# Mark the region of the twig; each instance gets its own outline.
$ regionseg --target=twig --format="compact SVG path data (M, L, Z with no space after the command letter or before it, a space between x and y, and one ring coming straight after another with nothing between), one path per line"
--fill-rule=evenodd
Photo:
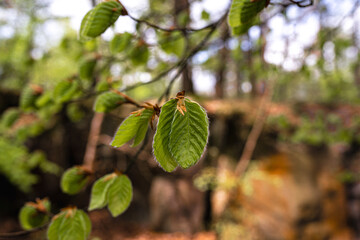
M245 171L250 161L256 146L259 137L263 129L265 123L268 116L268 110L270 106L273 93L274 89L274 81L275 80L271 81L267 91L264 94L261 101L260 106L255 119L253 126L247 139L244 148L243 152L239 161L235 169L235 173L238 177Z
M211 28L218 24L219 20L218 20L203 27L199 28L191 28L181 27L183 28L175 27L165 28L152 23L147 21L147 20L142 19L138 19L128 14L128 15L130 18L138 23L142 23L148 25L148 26L153 28L159 30L166 32L172 32L176 31L187 32L195 32L200 31ZM226 12L227 14L227 11Z
M83 166L87 169L91 171L92 171L94 162L96 157L96 152L100 131L101 133L101 126L104 118L104 114L102 113L95 113L92 120L91 124L90 133L89 133L87 145L83 163Z
M2 233L0 234L0 238L1 240L18 239L24 239L24 236L30 235L30 234L42 231L46 228L47 228L48 224L41 226L41 227L29 230L20 231L7 233Z
M196 53L200 51L209 40L212 35L220 24L226 19L227 13L221 17L215 25L213 25L211 29L207 34L202 40L202 41L193 48L190 53L177 63L176 65L178 65L179 69L175 76L171 79L169 84L165 91L160 97L158 100L158 104L163 98L167 99L169 95L172 86L175 81L179 76L184 69L187 63Z

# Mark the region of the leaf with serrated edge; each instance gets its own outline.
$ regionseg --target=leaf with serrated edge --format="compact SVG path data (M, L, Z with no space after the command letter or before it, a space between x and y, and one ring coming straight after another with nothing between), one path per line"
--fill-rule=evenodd
M88 181L88 176L83 170L78 167L72 167L65 171L61 179L61 181L60 185L63 192L71 195L76 194L82 190L84 188Z
M165 171L170 172L174 170L178 165L170 152L168 147L172 122L174 114L176 110L177 103L175 99L170 100L162 106L159 118L156 132L154 138L153 143L153 147L154 155L157 161L160 165Z
M108 202L108 191L110 187L114 181L117 176L115 173L111 173L113 174L108 174L97 180L93 185L91 195L89 207L89 211L96 209L99 209L105 207Z
M154 112L154 110L150 109L143 109L145 110L141 110L141 112L139 116L137 112L131 115L123 121L118 129L114 138L112 142L111 141L111 146L118 147L120 147L130 140L138 135L139 135L136 139L136 145L134 141L133 147L134 146L135 146L142 141L142 140L145 136L144 132L142 131L139 132L139 128L144 127L144 125L148 126L147 125Z
M204 151L207 143L208 137L208 128L209 124L206 112L199 104L190 100L186 98L185 101L186 113L185 111L183 116L179 111L176 111L172 122L169 143L169 147L170 151L177 162L182 168L188 168L197 163Z
M230 10L229 15L229 24L232 28L234 34L239 33L239 27L243 24L250 23L258 14L260 12L266 7L268 1L264 0L253 1L251 0L233 0Z
M80 37L83 39L96 37L103 33L109 27L116 21L121 14L123 8L121 4L115 1L106 1L108 2L103 2L99 4L85 15L82 21L80 29Z
M60 227L62 223L65 219L65 212L62 212L58 214L53 218L47 231L47 236L48 240L60 240Z
M119 106L120 106L121 103L125 102L125 98L120 95L116 93L112 92L107 92L100 94L96 99L94 106L94 111L97 112L108 112L114 109Z
M83 211L78 209L74 209L72 214L65 214L65 217L59 227L59 240L83 240L87 239L91 229L91 223L89 218Z
M108 194L108 208L111 213L113 217L116 217L125 211L128 207L129 206L132 199L132 186L131 182L127 176L125 175L121 175L116 178L111 186L110 186Z

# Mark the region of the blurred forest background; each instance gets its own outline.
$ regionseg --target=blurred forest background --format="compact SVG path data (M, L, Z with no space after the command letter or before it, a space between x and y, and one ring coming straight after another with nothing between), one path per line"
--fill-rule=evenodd
M100 38L85 42L78 40L79 20L98 1L0 0L0 235L21 230L18 220L19 209L28 201L48 197L55 211L70 204L87 209L91 188L90 184L78 195L70 196L62 193L59 185L61 174L66 168L83 164L85 158L94 158L95 179L115 169L124 170L131 164L128 174L134 186L134 195L129 209L118 218L113 218L105 209L89 213L93 226L90 239L342 239L360 239L360 51L360 0L333 1L329 0L303 1L274 0L252 23L240 30L240 35L233 35L226 19L231 2L210 0L122 0L130 16L123 16ZM117 149L108 146L119 124L136 107L124 104L106 114L94 113L93 106L97 93L117 88L139 102L165 100L182 90L206 109L210 120L210 136L206 152L198 164L187 170L178 169L173 173L165 173L153 158L151 147L154 130L150 130L143 146L131 149L129 144ZM39 232L24 232L17 239L41 239ZM167 31L175 28L184 29L180 31Z

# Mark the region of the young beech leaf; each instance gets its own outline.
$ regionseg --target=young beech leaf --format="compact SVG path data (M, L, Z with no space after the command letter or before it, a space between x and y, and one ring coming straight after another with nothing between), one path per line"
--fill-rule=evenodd
M108 192L110 187L114 181L117 177L117 173L112 173L104 176L97 180L94 184L92 188L90 202L89 207L89 211L96 209L99 209L105 207L108 202Z
M169 148L172 155L178 164L183 168L188 168L197 163L205 149L207 143L208 137L208 130L209 124L208 120L207 115L204 109L197 103L185 98L185 105L186 111L183 112L183 114L177 110L174 115L172 123L170 136L169 141Z
M126 11L120 3L114 0L115 1L110 1L102 2L96 6L85 15L82 21L80 29L80 37L83 39L94 38L102 34L109 27L114 24L120 15L125 15Z
M46 199L42 200L37 200L37 203L34 203L30 202L21 208L19 215L20 225L21 225L23 229L28 230L35 228L40 227L47 223L49 221L49 217L48 212L50 212L50 202Z
M170 172L174 170L178 165L171 153L169 149L170 135L173 118L177 108L177 99L172 99L166 103L162 106L159 118L156 132L154 138L153 143L153 147L154 155L156 159L160 165L165 171Z
M111 40L110 45L110 50L113 54L120 53L127 50L131 43L133 36L132 34L126 32L124 33L115 35L113 39Z
M116 93L112 92L106 92L101 94L96 98L96 100L94 106L94 111L97 112L109 112L114 109L118 107L121 104L125 102L125 101L124 97Z
M133 48L131 49L129 54L130 56L131 61L134 66L139 66L147 63L148 59L149 59L150 53L147 45L141 39L138 44Z
M234 33L240 32L240 31L239 27L243 24L245 24L251 22L258 14L260 12L268 5L269 1L270 0L259 0L255 1L251 0L233 0L229 14L229 24L232 28Z
M116 217L125 211L128 207L132 199L132 186L131 182L127 176L125 175L119 175L119 176L115 178L114 182L111 185L108 191L108 208L111 213L113 217Z
M135 137L135 140L133 145L131 146L135 146L137 145L142 141L145 136L148 124L150 120L153 115L154 111L153 109L142 109L132 114L122 122L116 133L115 137L111 143L112 146L116 147L120 147Z
M97 58L89 58L91 59L86 59L81 62L79 68L79 77L84 80L91 80L93 76L94 71L96 66L97 60Z
M76 194L79 192L84 188L87 183L89 179L89 175L86 171L79 167L73 167L66 170L61 179L61 188L63 192L72 195Z
M180 58L183 53L186 43L185 45L185 40L183 36L180 32L177 31L172 33L164 32L160 32L158 36L158 38L159 44L162 50L168 54L175 54L178 58L179 56Z
M91 231L91 222L89 218L85 212L81 210L74 208L68 208L63 210L53 218L47 232L47 236L49 240L83 240L87 239Z
M23 110L30 110L34 108L35 106L36 99L40 96L40 93L34 90L36 89L32 88L34 87L28 86L26 87L25 87L20 96L20 108Z
M56 85L54 89L53 96L57 103L62 103L68 101L78 93L79 88L79 84L75 81L61 81Z
M19 109L15 108L8 108L2 115L0 122L0 127L8 128L12 126L17 120L20 116L20 112Z

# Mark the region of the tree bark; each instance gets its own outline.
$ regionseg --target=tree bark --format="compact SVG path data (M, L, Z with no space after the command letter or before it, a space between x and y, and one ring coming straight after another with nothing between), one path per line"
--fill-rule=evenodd
M176 26L181 27L186 27L181 25L178 21L178 17L180 13L181 14L185 12L189 17L190 15L190 4L188 0L174 0L174 22ZM192 78L192 69L191 64L187 63L182 73L182 90L184 90L188 93L194 93L194 88ZM185 41L189 42L187 39ZM191 46L187 46L188 48ZM189 59L190 63L191 59ZM187 26L189 23L188 21ZM187 37L186 34L185 37Z
M227 25L228 24L223 24L222 32L221 35L221 39L223 46L223 48L219 50L219 66L216 73L216 78L215 93L217 98L224 98L225 93L224 92L225 82L226 78L227 62L229 54L229 50L226 47L226 42L230 36L229 33L229 29Z

